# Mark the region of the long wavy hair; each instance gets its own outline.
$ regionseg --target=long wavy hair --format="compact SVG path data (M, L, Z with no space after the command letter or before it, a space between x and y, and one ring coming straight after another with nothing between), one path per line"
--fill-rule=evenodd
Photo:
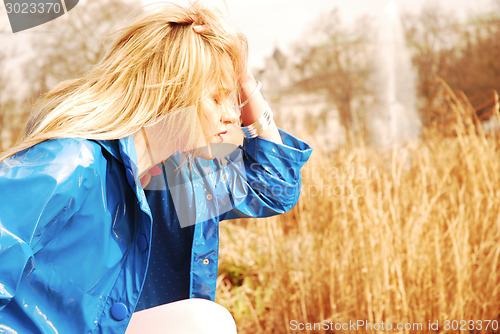
M199 131L195 124L203 113L202 101L207 98L207 92L218 90L227 97L230 92L236 92L237 80L244 68L247 43L246 38L228 23L220 11L203 7L198 2L186 8L171 3L145 13L128 26L111 35L112 43L104 58L91 70L81 78L60 83L39 100L29 120L25 135L16 145L1 156L0 161L43 141L58 138L81 138L97 140L112 140L132 135L143 127L162 121L175 114L175 122L166 122L165 130L177 135L168 137L188 138L187 147L193 146ZM194 32L192 25L205 25L210 28L201 33ZM222 103L218 101L217 108L233 108L226 98Z

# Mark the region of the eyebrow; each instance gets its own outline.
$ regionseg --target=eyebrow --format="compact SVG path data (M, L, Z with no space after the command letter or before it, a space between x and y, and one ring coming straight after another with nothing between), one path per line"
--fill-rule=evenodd
M229 89L225 88L220 88L222 89L215 90L211 95L212 97L227 96L231 95L233 91Z

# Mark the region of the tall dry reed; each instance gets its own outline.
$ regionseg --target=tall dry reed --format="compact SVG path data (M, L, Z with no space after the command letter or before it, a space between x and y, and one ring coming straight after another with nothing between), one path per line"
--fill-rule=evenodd
M500 143L497 137L484 135L466 115L470 108L451 93L450 104L456 120L452 125L454 135L446 137L433 129L426 130L420 142L397 151L383 151L364 145L339 150L329 159L316 151L304 168L302 194L297 206L287 214L262 220L227 222L221 224L221 255L217 301L229 309L235 317L240 333L351 333L376 332L368 327L340 331L328 330L299 331L294 324L321 323L325 320L340 324L361 320L374 324L422 324L422 331L418 328L388 331L394 333L433 333L428 324L439 321L439 333L465 333L459 330L446 330L445 320L500 320ZM476 322L471 332L493 332L494 322L487 331Z

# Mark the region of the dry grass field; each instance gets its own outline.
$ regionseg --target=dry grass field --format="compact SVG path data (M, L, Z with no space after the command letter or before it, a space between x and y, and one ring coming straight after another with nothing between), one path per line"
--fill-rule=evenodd
M398 152L382 152L365 144L340 150L328 158L315 151L304 168L301 200L292 211L284 215L267 219L223 222L221 226L221 255L217 301L229 309L235 317L240 333L371 333L380 332L403 333L498 333L500 311L500 139L475 129L472 120L466 117L467 106L459 104L455 95L450 106L456 120L452 125L454 136L445 136L434 130L425 130L421 141ZM340 324L359 321L369 322L373 326L337 330L330 324L328 329L298 330L299 323ZM393 331L381 330L381 322L394 324ZM400 330L395 329L398 323L406 326ZM429 321L439 325L429 329Z

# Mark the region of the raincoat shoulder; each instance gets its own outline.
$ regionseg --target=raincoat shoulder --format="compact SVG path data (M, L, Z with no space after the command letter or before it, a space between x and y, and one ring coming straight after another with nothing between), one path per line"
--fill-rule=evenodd
M49 333L102 332L112 327L118 333L125 331L126 322L119 323L110 318L111 297L114 293L120 296L126 296L120 286L112 286L122 273L123 257L134 231L130 231L127 217L118 215L127 203L135 207L137 202L131 189L128 198L122 198L105 188L108 179L118 172L110 172L112 156L100 143L90 140L66 138L42 142L0 163L0 330L9 333ZM117 194L127 193L126 185L113 181ZM130 295L138 296L139 287L133 286L135 290ZM125 172L122 167L118 173L123 180ZM102 261L89 261L96 258L101 253ZM136 285L143 284L140 276ZM114 216L105 212L110 211Z
M0 266L0 310L7 304L14 295L23 272L33 270L33 263L32 258L35 253L51 240L77 210L85 199L88 188L92 186L93 181L96 177L94 155L99 146L89 141L78 139L63 139L43 142L16 155L0 163L0 250L0 256L2 260Z

